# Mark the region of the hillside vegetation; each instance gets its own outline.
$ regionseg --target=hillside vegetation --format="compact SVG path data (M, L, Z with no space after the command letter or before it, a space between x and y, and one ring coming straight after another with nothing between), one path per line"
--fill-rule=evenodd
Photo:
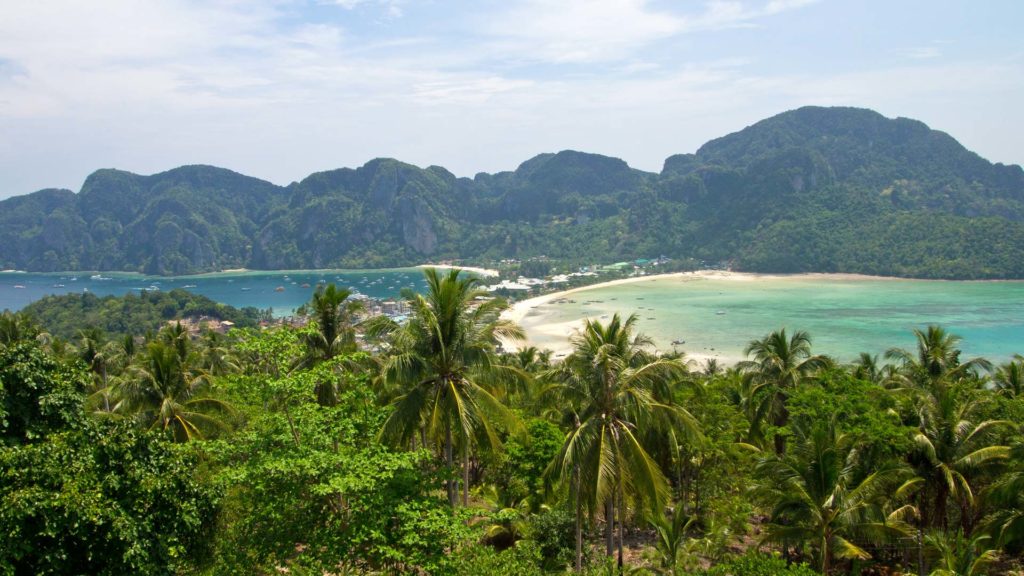
M109 169L91 174L80 191L46 190L0 202L0 267L33 271L120 270L160 274L183 274L243 266L256 269L399 266L446 258L480 261L541 255L586 263L662 255L731 262L735 269L770 272L820 271L945 278L1024 278L1024 173L1020 166L993 164L964 148L952 137L911 119L889 119L865 109L807 107L778 115L704 145L695 153L669 157L659 175L634 169L619 159L573 151L538 155L511 171L460 179L442 167L419 168L393 159L376 159L359 168L321 172L284 187L210 166L187 166L147 177Z

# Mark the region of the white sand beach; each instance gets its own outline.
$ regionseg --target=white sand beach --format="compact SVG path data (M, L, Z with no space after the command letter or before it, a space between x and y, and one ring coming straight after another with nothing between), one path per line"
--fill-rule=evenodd
M416 266L416 268L434 268L443 270L458 269L473 273L485 277L495 277L499 276L499 271L480 267L470 266L465 266L446 264L421 264Z
M698 271L630 277L542 295L514 303L502 316L523 326L528 338L522 342L502 342L505 349L516 350L523 346L535 346L552 350L557 358L571 353L570 338L580 330L587 319L597 320L607 314L582 314L577 318L567 321L563 314L559 315L549 304L586 292L616 286L654 282L662 285L667 281L678 281L682 282L708 280L750 283L761 281L783 281L787 280L830 281L898 280L899 279L850 274L810 273L789 275L748 273L718 270L703 270ZM690 345L681 345L677 348L685 351L688 358L702 365L707 359L714 358L722 365L730 365L745 359L737 349L728 350L712 348L710 344L703 348L691 341ZM660 349L666 350L674 347L667 341L656 341ZM739 347L746 342L736 342ZM645 332L644 328L640 327L640 332Z

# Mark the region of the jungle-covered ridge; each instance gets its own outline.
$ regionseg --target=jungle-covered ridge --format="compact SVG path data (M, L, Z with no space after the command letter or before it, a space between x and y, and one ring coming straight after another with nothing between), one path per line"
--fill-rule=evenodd
M83 328L98 330L108 338L117 339L128 335L137 336L157 332L169 322L184 320L192 322L207 321L227 322L223 327L256 328L260 321L270 319L270 313L252 307L238 308L217 302L207 297L180 288L168 291L143 291L117 296L110 295L101 297L89 292L74 294L47 296L28 305L20 311L49 334L70 341L75 339Z
M542 255L583 264L660 256L729 263L737 270L772 272L842 272L929 278L1024 278L1024 172L1018 165L993 164L964 148L954 138L912 119L889 119L867 109L808 107L786 112L705 144L697 152L668 157L660 174L633 169L620 159L574 151L537 155L510 172L457 177L439 165L421 168L392 159L375 159L359 168L320 172L284 187L212 166L185 166L147 177L108 168L91 174L78 192L50 189L0 201L0 268L33 271L116 270L163 274L183 274L232 268L281 269L390 267L444 259L482 262Z
M23 313L0 314L0 572L15 574L117 573L148 574L406 574L524 576L567 573L732 576L844 574L1016 575L1024 566L1024 356L999 365L961 355L959 337L937 326L921 327L911 348L869 351L849 365L815 353L811 335L790 328L752 337L745 362L729 367L653 353L636 331L636 317L589 321L564 360L531 347L512 354L498 349L498 338L517 338L519 327L501 319L502 299L482 299L474 278L428 269L424 294L406 293L410 313L402 325L382 315L362 322L358 303L334 284L318 288L308 306L309 325L192 334L174 322L153 333L112 337L85 322L71 339L54 336Z

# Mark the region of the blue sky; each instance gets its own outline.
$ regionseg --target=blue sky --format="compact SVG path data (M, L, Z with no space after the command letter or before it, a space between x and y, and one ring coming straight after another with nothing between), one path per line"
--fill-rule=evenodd
M668 155L696 150L702 143L783 111L805 105L846 105L872 108L886 115L916 118L950 134L987 159L1007 163L1024 163L1024 2L781 0L688 2L649 0L520 0L460 2L401 0L96 0L43 0L5 4L0 14L0 198L52 186L76 190L94 169L112 167L148 174L187 164L214 164L285 185L316 171L359 165L374 157L392 156L422 166L439 164L462 176L513 169L534 154L570 148L620 157L636 167L657 172Z

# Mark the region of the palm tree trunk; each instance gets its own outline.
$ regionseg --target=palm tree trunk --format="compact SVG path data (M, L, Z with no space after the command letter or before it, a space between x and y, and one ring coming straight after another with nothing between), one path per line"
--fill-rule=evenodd
M462 498L463 507L468 507L468 489L470 477L469 443L467 438L463 448L463 475Z
M623 574L624 560L624 527L625 515L624 492L624 488L620 485L619 489L618 506L618 520L619 528L618 551L618 569L620 574Z
M575 566L576 572L582 572L582 565L583 561L582 554L582 509L580 499L580 481L579 466L577 463L573 470L573 486L575 510L575 536L576 540L575 561Z
M301 446L300 438L299 434L295 426L294 421L286 403L284 406L284 411L287 421L289 425L290 431L294 441L297 448Z
M947 504L949 496L949 490L943 479L940 479L938 486L935 505L935 513L932 519L933 526L940 527L944 532L947 528Z
M605 528L606 552L606 556L610 558L614 557L614 494L607 498L605 505L605 516L606 524Z
M828 545L829 537L827 533L822 537L820 554L822 555L821 566L822 574L826 576L828 575L829 567L829 557L830 553Z
M445 460L449 473L453 467L453 450L451 426L449 422L445 429ZM456 508L457 500L455 481L450 475L447 481L447 493L450 504L452 508Z

